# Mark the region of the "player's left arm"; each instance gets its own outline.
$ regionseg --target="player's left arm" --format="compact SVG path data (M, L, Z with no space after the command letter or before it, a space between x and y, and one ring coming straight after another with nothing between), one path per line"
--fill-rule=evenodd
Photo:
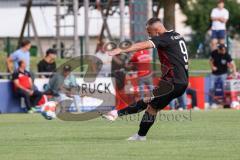
M134 44L128 48L125 49L117 48L109 52L107 52L110 56L119 55L117 54L126 53L142 50L147 49L154 48L154 45L149 41L142 41L144 42L139 42Z

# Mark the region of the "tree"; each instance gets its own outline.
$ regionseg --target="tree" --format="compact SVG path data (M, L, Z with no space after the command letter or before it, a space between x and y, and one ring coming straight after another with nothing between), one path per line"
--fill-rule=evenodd
M197 48L197 44L204 41L205 35L207 31L210 27L211 26L210 15L212 9L217 6L217 0L212 1L200 0L178 0L179 3L184 14L187 16L186 25L190 26L193 30L193 35L192 39L191 48L195 50L195 52ZM227 0L229 1L225 1L225 8L229 9L230 14L230 18L227 25L228 30L230 31L232 36L238 34L240 34L240 11L240 4L236 1L238 0Z
M163 0L164 14L164 24L166 28L170 30L171 29L175 29L175 8L176 0L165 0L164 2Z

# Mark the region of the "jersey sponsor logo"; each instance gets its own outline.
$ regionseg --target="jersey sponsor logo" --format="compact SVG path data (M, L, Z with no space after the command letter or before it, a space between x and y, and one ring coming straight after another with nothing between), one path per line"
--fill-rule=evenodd
M171 36L171 39L174 40L178 40L182 38L184 38L180 35L176 36Z
M222 59L221 62L221 64L225 65L227 62L225 59Z

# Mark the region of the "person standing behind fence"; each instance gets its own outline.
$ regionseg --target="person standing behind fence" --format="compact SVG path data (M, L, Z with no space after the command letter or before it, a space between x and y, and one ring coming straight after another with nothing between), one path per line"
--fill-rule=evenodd
M44 72L51 73L56 71L56 63L55 61L56 57L56 53L57 53L55 49L48 49L46 52L46 56L39 62L37 68L38 66L38 71L39 73ZM40 77L44 78L48 78L51 76L47 75L43 75Z
M142 51L138 51L133 54L130 60L130 65L132 65L137 70L138 78L138 84L139 86L141 99L145 98L144 97L144 88L146 84L148 88L148 89L152 91L154 89L152 79L151 62L151 56L148 50L140 50Z
M24 61L26 64L26 70L29 71L30 71L30 53L29 51L31 47L31 42L28 40L23 40L21 43L21 48L17 50L13 53L7 58L7 66L10 73L13 73L15 69L16 70L17 70L19 66L18 63L19 61L24 60Z
M217 8L214 8L211 13L212 29L212 33L211 40L212 38L211 46L212 50L213 50L217 49L217 45L218 43L223 44L225 44L226 28L226 24L229 18L229 12L228 10L224 8L224 0L219 0L218 3Z
M220 44L218 47L218 49L213 51L211 54L210 61L210 65L212 72L210 79L211 83L210 84L210 90L209 103L211 107L211 108L215 108L216 105L215 104L213 99L214 91L215 84L218 79L221 79L222 83L224 83L227 77L228 70L229 68L232 69L233 74L236 75L236 67L231 57L227 52L226 46L224 44Z

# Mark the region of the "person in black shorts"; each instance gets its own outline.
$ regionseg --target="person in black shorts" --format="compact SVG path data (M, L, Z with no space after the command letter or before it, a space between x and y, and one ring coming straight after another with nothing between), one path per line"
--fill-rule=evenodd
M171 100L182 95L185 91L188 85L188 52L184 38L179 34L172 30L168 32L161 22L159 18L152 18L148 20L146 25L146 29L148 33L151 38L146 41L133 44L132 46L126 49L117 48L107 53L111 56L117 55L123 53L127 53L144 49L157 48L159 57L161 64L162 76L160 81L158 87L154 89L151 96L132 104L125 108L121 110L113 110L102 116L105 118L112 121L115 120L119 116L138 113L144 110L146 110L141 121L140 126L138 133L127 139L130 140L146 140L146 135L150 128L153 124L155 120L157 113L169 104Z

